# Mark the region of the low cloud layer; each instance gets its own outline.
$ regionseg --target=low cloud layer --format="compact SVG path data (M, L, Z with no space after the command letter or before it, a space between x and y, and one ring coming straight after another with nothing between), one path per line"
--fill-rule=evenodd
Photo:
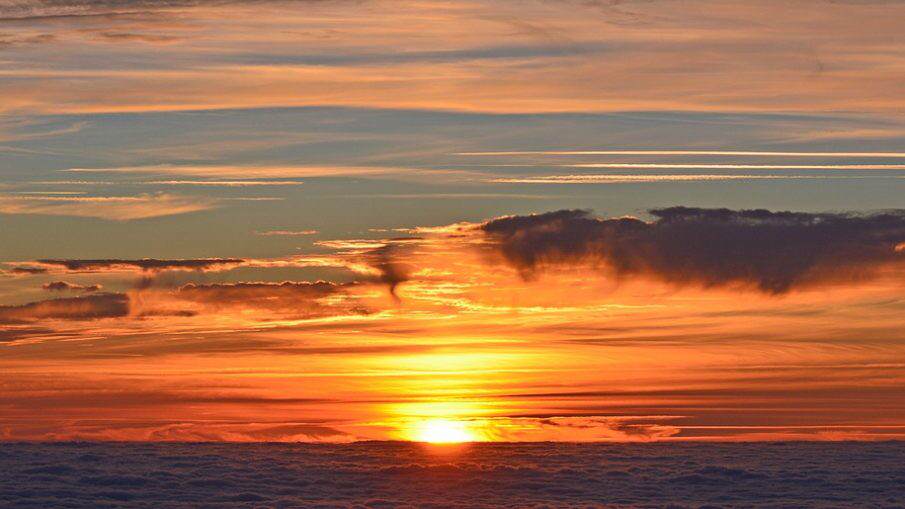
M68 271L79 272L85 272L115 269L135 269L144 271L187 270L200 271L235 267L245 262L245 259L231 258L172 259L162 259L144 258L142 259L43 259L36 261L43 265L61 267Z
M228 314L237 310L257 310L256 318L279 317L298 319L368 313L354 300L340 297L357 283L338 284L324 281L310 282L287 281L282 283L250 282L211 284L187 284L177 288L158 288L148 283L128 293L104 293L78 297L43 300L21 305L0 306L0 323L12 324L33 322L48 319L83 321L108 318L168 316L187 317L203 314ZM47 291L78 291L89 293L101 290L99 285L87 286L58 281L42 285ZM149 278L140 282L152 283Z
M93 16L103 14L122 14L164 10L168 9L205 6L220 6L232 4L246 4L263 3L259 0L112 0L10 0L0 2L0 19L21 19L55 17L66 17Z
M4 270L3 272L11 275L16 275L20 276L25 275L34 275L43 274L49 271L45 268L37 267L14 267L8 270Z
M771 294L783 294L801 285L870 276L879 266L905 261L900 246L905 240L905 211L868 215L833 213L804 213L675 207L648 211L655 219L649 222L630 217L602 219L581 210L564 210L536 215L504 217L487 222L481 227L506 262L528 277L547 266L586 263L601 263L615 278L652 277L672 284L711 287L735 285L750 286Z
M35 302L16 306L0 306L0 323L24 323L49 319L82 320L123 317L129 315L129 298L125 294L117 293L106 293L81 297L55 299Z
M83 285L61 281L54 281L42 285L42 288L49 291L79 291L87 293L99 291L102 287L98 284L88 285Z
M254 282L244 282L229 284L188 284L181 287L175 292L174 297L177 301L193 303L213 311L225 308L261 309L269 313L275 313L296 318L312 318L340 314L365 312L354 306L350 309L339 302L328 303L321 300L342 293L349 288L355 286L355 283L339 284L324 281L310 282L299 282L287 281L280 283Z

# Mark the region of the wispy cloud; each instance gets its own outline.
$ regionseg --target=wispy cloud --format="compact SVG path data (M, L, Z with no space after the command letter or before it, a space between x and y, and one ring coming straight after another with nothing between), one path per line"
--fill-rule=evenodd
M902 39L896 23L903 11L899 2L822 2L811 0L784 6L781 20L772 8L755 8L739 0L719 4L697 0L682 8L663 0L633 4L631 13L596 2L543 3L480 0L457 6L405 2L398 12L370 11L353 2L270 1L242 2L17 2L5 9L0 21L23 30L7 57L15 62L0 87L8 111L87 113L332 105L492 112L685 111L868 111L894 114L903 106L899 91L901 55L889 49ZM68 60L48 57L63 50L84 58ZM204 43L167 44L175 40Z
M123 270L157 271L172 270L206 271L229 270L246 262L246 260L234 258L167 259L142 258L144 259L48 259L37 260L36 263L45 267L60 267L69 271L80 272L84 271Z
M490 179L489 182L500 183L539 184L613 184L646 183L726 181L736 180L743 181L770 180L815 180L838 179L893 178L905 178L896 176L886 177L856 176L824 175L720 175L710 174L622 175L579 175L563 175L512 177Z
M19 185L40 186L180 186L203 187L259 187L297 186L304 185L304 181L292 180L144 180L140 181L134 180L108 181L100 180L46 180L42 181L30 181ZM20 192L16 194L75 194L79 192L55 191L34 191L30 192Z
M72 168L59 171L74 173L90 173L172 175L200 177L252 179L257 178L321 177L325 176L370 175L382 174L403 171L398 169L367 167L292 166L253 166L219 165L200 166L186 165L166 165L100 168Z
M214 184L201 181L169 180L158 180L146 182L162 185L297 185L303 182L272 181L252 180L255 179L281 179L303 177L389 177L411 179L436 178L443 176L450 178L461 178L471 176L473 172L451 169L386 167L374 166L297 166L287 165L283 166L195 165L164 165L99 168L74 168L59 170L63 172L73 173L166 175L216 179L235 179Z
M317 234L319 230L271 230L267 231L255 231L254 234L261 236L288 236L292 237L297 236L308 236Z
M161 193L132 196L42 196L0 195L0 213L11 214L27 214L87 217L118 221L124 221L182 214L207 210L217 207L217 200L209 197L185 196Z
M779 157L826 158L905 158L905 152L818 152L786 151L748 151L726 150L666 150L650 149L648 150L543 150L509 151L459 152L453 155L476 156L502 156L525 155L595 155L686 156L694 155L719 156Z
M767 165L745 164L671 163L589 163L569 165L570 167L591 168L603 168L626 169L630 168L641 169L711 169L744 170L749 169L762 170L794 169L803 170L905 170L905 164L860 164L838 165L801 165L785 164Z

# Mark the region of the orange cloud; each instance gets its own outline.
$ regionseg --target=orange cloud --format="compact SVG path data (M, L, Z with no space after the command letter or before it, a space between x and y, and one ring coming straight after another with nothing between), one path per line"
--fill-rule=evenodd
M329 105L499 112L565 112L654 110L751 112L776 111L859 111L896 115L903 105L897 85L901 80L901 55L888 49L902 41L898 24L903 7L897 2L832 2L765 3L694 1L681 7L669 1L635 2L626 10L610 8L600 2L532 3L477 0L452 4L408 2L394 12L362 8L360 4L343 2L179 2L160 7L143 2L121 13L105 2L100 8L81 2L26 4L22 12L2 20L21 29L30 51L19 56L0 87L6 111L45 113L87 113ZM52 59L27 59L36 49L48 52L64 50L90 55L107 64L69 68ZM132 57L121 62L111 57L110 44Z
M42 286L43 289L51 291L79 291L87 293L99 291L103 286L97 284L89 285L82 285L71 283L64 281L55 281L53 282L47 283Z
M194 196L183 196L161 193L132 196L106 196L98 197L76 196L0 196L0 213L9 214L28 214L88 217L119 221L123 221L189 213L211 209L216 206L216 201L210 198Z
M104 318L115 318L127 316L129 312L128 297L122 294L110 293L72 298L64 298L42 301L16 306L0 306L0 323L17 323L51 319L76 320L90 320Z

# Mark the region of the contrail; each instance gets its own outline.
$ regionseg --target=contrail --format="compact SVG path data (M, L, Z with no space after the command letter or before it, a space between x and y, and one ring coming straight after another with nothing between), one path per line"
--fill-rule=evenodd
M697 155L775 157L837 157L852 158L856 157L871 158L905 158L905 152L798 152L776 151L729 151L707 150L588 150L584 151L497 151L475 152L458 152L453 155L472 156L496 156L519 155Z
M729 170L746 169L768 169L825 170L905 170L905 164L865 164L843 165L763 165L749 164L703 164L699 163L687 164L661 163L588 163L584 164L563 165L561 166L584 168L620 168L657 169L725 169Z
M854 179L877 178L904 178L902 177L875 177L853 176L825 176L803 175L554 175L550 176L498 178L487 180L493 183L550 184L577 184L590 183L611 184L634 183L671 182L713 181L728 180L788 180L825 179Z

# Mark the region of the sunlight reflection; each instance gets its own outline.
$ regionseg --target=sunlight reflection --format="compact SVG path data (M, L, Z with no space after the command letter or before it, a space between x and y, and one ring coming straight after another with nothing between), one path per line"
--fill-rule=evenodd
M412 438L416 441L438 444L459 443L466 442L477 441L476 435L470 430L467 422L444 419L430 419L416 424Z

